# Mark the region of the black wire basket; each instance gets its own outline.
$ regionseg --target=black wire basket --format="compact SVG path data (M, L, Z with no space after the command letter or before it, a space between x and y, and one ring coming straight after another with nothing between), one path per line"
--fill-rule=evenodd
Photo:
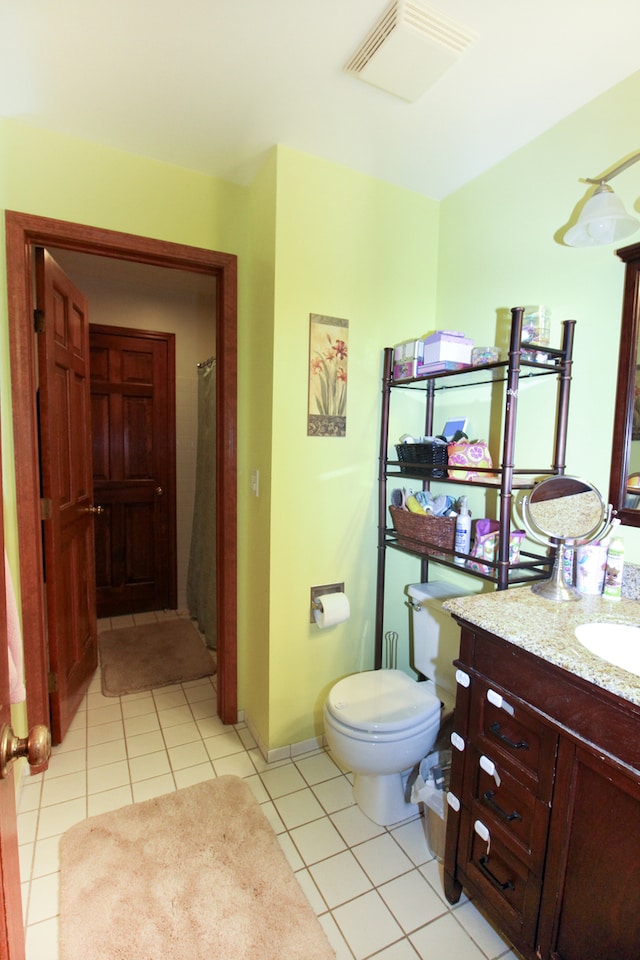
M420 443L404 443L396 445L397 458L401 465L400 472L404 474L417 474L433 478L445 478L449 475L447 470L448 460L448 443L432 441Z

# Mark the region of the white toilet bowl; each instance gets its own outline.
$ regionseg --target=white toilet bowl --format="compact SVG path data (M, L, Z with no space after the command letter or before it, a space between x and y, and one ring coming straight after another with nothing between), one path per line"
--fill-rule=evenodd
M325 735L330 749L340 763L354 774L353 796L361 810L376 823L385 826L407 818L417 811L417 807L405 801L405 786L402 774L408 771L427 755L434 743L439 729L441 705L431 683L418 683L399 670L376 670L353 675L338 681L330 691L324 706Z

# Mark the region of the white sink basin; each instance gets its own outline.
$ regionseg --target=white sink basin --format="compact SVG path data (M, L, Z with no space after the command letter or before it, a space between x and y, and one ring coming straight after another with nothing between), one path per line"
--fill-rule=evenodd
M584 647L607 662L640 676L640 626L606 622L579 625L574 631L578 640Z

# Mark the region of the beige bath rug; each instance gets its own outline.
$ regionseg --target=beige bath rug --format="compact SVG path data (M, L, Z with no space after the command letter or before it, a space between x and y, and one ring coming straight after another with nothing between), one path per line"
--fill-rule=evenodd
M98 636L102 691L105 696L118 696L212 675L216 672L215 652L208 649L196 628L189 619L175 619L103 632Z
M336 956L298 883L271 827L246 783L237 777L225 776L82 821L63 835L60 848L60 960L330 960Z

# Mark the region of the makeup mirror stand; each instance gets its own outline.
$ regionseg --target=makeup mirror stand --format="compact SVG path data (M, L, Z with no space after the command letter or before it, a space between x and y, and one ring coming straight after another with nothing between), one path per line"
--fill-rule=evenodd
M539 582L530 587L533 593L546 599L558 602L578 600L583 596L575 587L564 582L565 555L568 547L573 548L591 543L607 536L611 530L613 509L610 503L604 511L604 505L596 526L584 531L584 536L572 537L553 536L547 531L542 531L531 518L531 497L523 496L521 507L522 520L529 536L545 546L555 549L556 553L551 578ZM573 477L565 479L570 482Z

